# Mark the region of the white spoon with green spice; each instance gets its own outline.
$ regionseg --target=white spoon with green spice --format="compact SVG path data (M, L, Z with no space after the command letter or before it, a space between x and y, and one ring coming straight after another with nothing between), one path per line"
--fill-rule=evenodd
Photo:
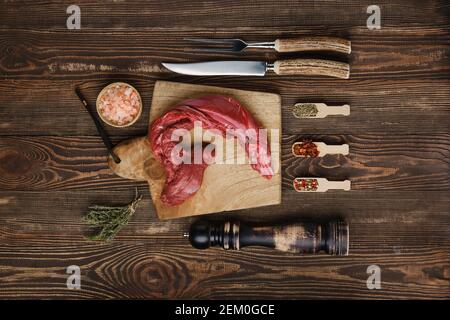
M340 106L329 106L323 103L296 103L293 107L293 115L297 118L324 118L330 115L341 115L346 116L350 115L350 106L347 104Z

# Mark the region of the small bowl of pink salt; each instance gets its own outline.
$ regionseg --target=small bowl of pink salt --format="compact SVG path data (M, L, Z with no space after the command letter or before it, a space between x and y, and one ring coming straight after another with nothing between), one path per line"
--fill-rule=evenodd
M142 100L137 90L129 84L121 82L114 82L102 89L97 98L96 105L97 111L101 119L108 124L115 127L126 127L135 123L139 118L142 112Z

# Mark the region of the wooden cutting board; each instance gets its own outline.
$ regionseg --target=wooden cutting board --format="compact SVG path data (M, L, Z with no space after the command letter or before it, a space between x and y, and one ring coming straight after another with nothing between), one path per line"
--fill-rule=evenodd
M140 137L123 142L116 146L114 150L121 159L121 164L116 164L110 157L108 162L111 169L118 175L122 177L142 181L148 181L152 198L159 219L167 219L240 209L279 204L281 199L280 148L272 150L272 162L277 174L270 180L263 178L248 164L213 164L206 169L201 187L197 193L179 206L170 206L160 201L160 196L165 180L165 170L153 156L147 137ZM280 141L281 135L281 97L276 94L230 89L226 88L161 81L157 81L155 85L150 113L150 124L173 106L186 99L212 94L217 94L230 96L238 100L266 129L278 129L278 134L270 138Z

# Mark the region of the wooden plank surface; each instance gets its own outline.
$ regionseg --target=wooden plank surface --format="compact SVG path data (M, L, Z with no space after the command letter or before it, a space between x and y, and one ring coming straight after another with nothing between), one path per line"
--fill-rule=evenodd
M82 12L82 30L66 30L66 4L56 1L8 1L0 3L0 298L365 298L395 299L416 298L450 299L450 282L449 122L450 116L450 4L443 0L379 0L383 28L371 31L366 28L368 1L203 1L130 1L96 2L84 0L78 2ZM218 249L199 251L192 249L181 236L193 219L158 221L145 184L127 181L113 175L106 165L106 153L88 116L73 93L73 87L79 84L90 103L105 84L117 80L130 82L141 92L145 106L150 104L154 84L157 79L278 93L282 96L283 145L282 150L283 193L281 205L213 215L213 219L236 217L252 221L283 221L287 219L343 217L350 223L350 257L300 257L255 247L241 252L225 252ZM266 77L189 77L170 73L158 64L162 61L196 61L231 58L223 54L193 54L193 45L182 41L186 37L239 37L260 41L311 34L347 37L352 40L351 80L340 80L270 75ZM83 238L90 232L80 220L90 203L121 204L131 200L136 184L145 198L130 224L109 244L92 243ZM329 143L350 143L350 155L300 160L290 154L291 143L309 137ZM350 117L316 120L297 120L290 115L295 102L349 103L352 108ZM302 175L352 180L353 191L301 195L291 190L291 178ZM147 133L148 107L137 125L127 129L107 128L114 142ZM82 273L82 290L67 290L65 268L70 264L80 265ZM382 286L381 290L367 290L367 266L380 265ZM241 58L273 60L279 56L269 51L247 51ZM346 56L326 54L322 56L347 61ZM287 54L280 57L309 57L313 54Z
M281 207L266 207L242 211L226 215L244 219L269 221L298 218L299 211L304 218L326 218L341 214L351 221L350 257L303 257L257 248L225 253L218 248L200 252L189 247L181 235L188 227L191 219L157 221L145 186L139 189L146 197L131 223L121 232L116 240L109 244L96 244L82 239L90 232L80 221L86 207L93 202L123 203L133 196L133 190L88 192L84 191L63 191L52 194L29 192L3 192L2 202L9 205L3 210L0 231L2 266L2 296L28 297L105 298L255 298L254 294L262 298L394 298L447 298L450 249L447 236L450 226L448 216L448 203L443 192L406 191L380 192L354 191L343 197L339 194L331 194L325 198L317 194L305 194L302 199L305 205L300 205L295 191L284 192ZM366 287L366 267L376 263L383 269L382 290L370 292ZM83 278L83 290L67 290L65 269L69 263L81 266ZM29 204L36 210L23 210L23 203ZM313 205L320 200L321 206Z

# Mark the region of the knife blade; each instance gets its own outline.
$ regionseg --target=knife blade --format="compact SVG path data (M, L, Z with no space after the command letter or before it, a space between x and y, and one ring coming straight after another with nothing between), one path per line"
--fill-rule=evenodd
M182 74L198 76L226 75L249 76L264 76L269 71L273 71L279 75L293 75L316 76L327 76L345 79L349 79L350 68L347 63L329 60L313 59L290 59L288 60L280 60L276 61L272 64L264 61L216 61L189 63L162 63L163 66L174 72Z
M163 66L174 72L182 74L199 76L216 75L233 75L256 76L264 76L267 70L268 63L260 61L213 61L209 62L187 63L162 63Z

